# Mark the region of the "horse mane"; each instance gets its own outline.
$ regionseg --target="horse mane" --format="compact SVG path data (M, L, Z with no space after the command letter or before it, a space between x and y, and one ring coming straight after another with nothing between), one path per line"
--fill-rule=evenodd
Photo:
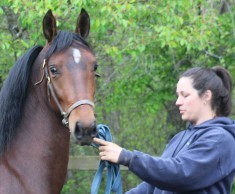
M18 60L10 71L7 78L4 83L0 91L0 118L1 116L0 123L0 154L7 150L7 146L11 141L16 133L17 127L16 127L19 123L22 118L22 111L27 92L28 84L29 79L32 65L39 54L43 47L39 46L35 46L30 49Z

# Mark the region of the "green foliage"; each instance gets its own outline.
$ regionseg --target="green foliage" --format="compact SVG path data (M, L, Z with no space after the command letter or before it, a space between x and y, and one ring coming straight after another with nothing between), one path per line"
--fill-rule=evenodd
M95 173L96 172L92 171L86 170L88 171L68 171L68 176L66 184L65 184L61 193L62 194L81 194L79 193L86 194L90 194L91 188L91 186ZM140 180L136 178L134 174L133 174L129 171L123 171L122 170L121 175L124 179L125 176L126 181L122 183L123 190L128 190L131 186L132 188L132 184L137 185L140 181ZM104 171L103 176L99 190L99 194L104 194L105 192L106 184L105 186L106 180L106 174Z
M67 182L63 188L62 193L60 194L76 194L81 193L86 194L90 194L90 189L95 172L89 171L78 171L76 172L68 171L68 176L70 176ZM104 190L102 190L102 193L104 193Z
M5 79L7 73L17 58L29 48L36 44L44 45L45 41L43 37L41 23L44 15L48 9L52 9L58 20L57 24L59 28L73 30L75 26L76 18L82 7L87 10L91 18L91 28L90 35L88 40L95 50L100 66L98 70L102 77L97 81L96 108L98 123L104 123L110 126L115 142L129 149L138 149L154 155L160 155L164 148L166 143L176 132L184 127L184 123L180 122L177 112L174 108L175 92L175 87L179 73L192 66L208 66L221 65L227 68L235 78L234 54L235 50L235 32L234 1L227 5L227 10L224 14L219 13L222 1L182 0L183 1L161 0L140 1L102 0L98 1L92 0L69 1L61 0L46 0L37 2L26 0L5 0L0 4L11 8L18 17L19 28L26 29L27 35L20 38L15 38L9 33L7 20L4 11L0 8L0 38L1 44L0 73L1 79ZM68 180L62 193L88 193L91 182L92 172L69 172ZM124 187L125 191L136 185L140 181L132 173L123 176ZM73 146L71 148L71 154L98 154L92 150L85 147Z

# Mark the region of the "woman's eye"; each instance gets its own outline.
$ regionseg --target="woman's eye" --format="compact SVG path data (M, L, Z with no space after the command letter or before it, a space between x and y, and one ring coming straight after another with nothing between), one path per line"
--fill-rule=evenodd
M188 94L183 94L182 96L185 98L189 96Z

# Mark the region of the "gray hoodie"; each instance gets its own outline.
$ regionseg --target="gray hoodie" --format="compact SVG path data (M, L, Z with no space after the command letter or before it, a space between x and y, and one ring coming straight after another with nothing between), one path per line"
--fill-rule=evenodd
M128 194L228 194L231 192L231 188L235 172L235 122L229 118L223 117L218 117L196 126L191 125L185 130L174 136L167 146L161 157L154 157L144 153L137 151L122 150L118 163L126 166L134 173L144 181L136 187L125 193Z

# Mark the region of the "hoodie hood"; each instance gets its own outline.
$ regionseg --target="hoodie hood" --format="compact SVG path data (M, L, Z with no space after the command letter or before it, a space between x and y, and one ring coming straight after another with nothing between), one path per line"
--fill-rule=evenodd
M207 128L211 127L215 128L213 127L218 127L228 131L234 138L235 140L235 121L227 117L216 117L216 118L206 121L198 125L194 126L190 124L189 127L189 129L196 129L198 130Z

